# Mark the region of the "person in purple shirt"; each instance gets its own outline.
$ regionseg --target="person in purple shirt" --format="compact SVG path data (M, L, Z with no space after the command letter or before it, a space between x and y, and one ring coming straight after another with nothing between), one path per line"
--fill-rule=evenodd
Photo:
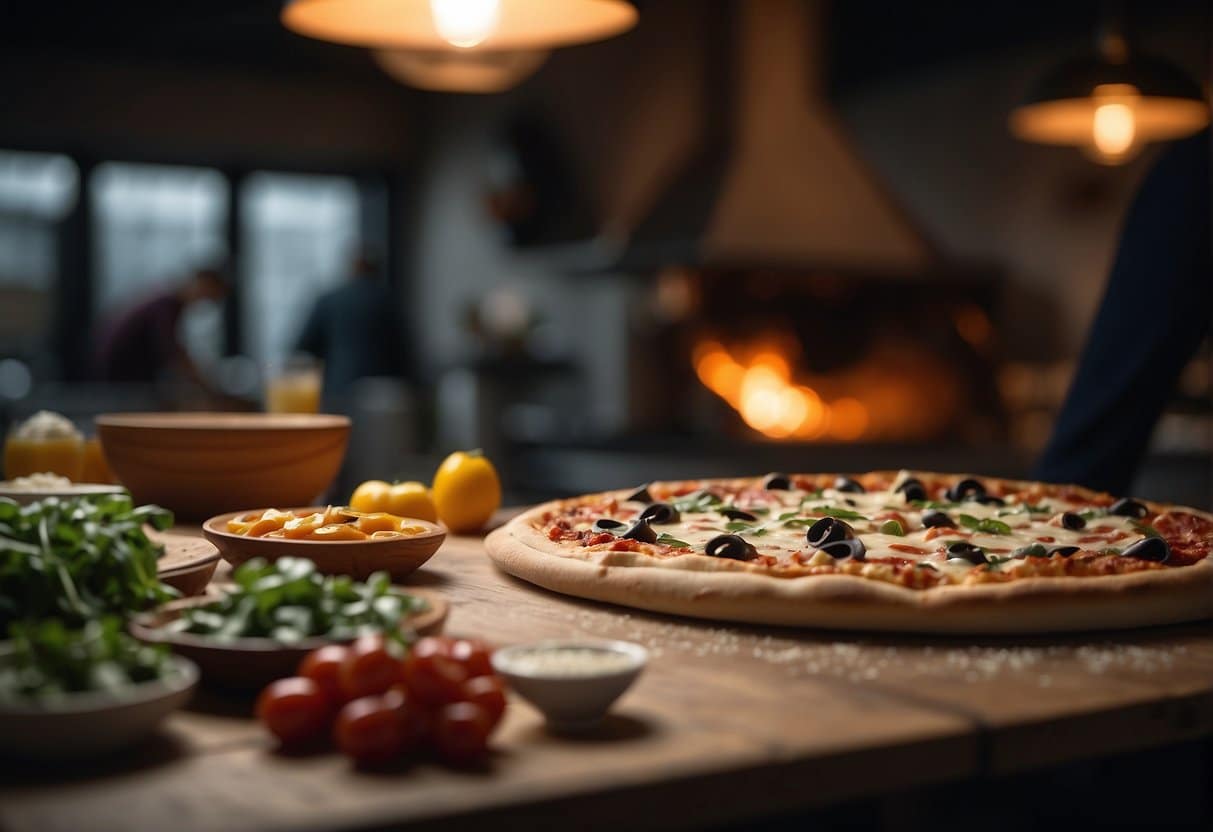
M182 314L189 305L203 300L220 301L227 295L229 287L223 275L215 269L200 269L178 286L149 296L120 313L104 328L98 341L95 357L97 375L102 381L128 383L158 383L168 372L179 372L204 389L210 389L179 338L178 327Z

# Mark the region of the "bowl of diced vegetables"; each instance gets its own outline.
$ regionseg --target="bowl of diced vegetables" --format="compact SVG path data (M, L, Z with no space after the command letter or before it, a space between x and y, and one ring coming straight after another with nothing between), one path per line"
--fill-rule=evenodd
M365 634L386 634L404 639L441 632L449 606L441 594L421 588L394 586L386 573L372 574L364 583L347 576L321 575L309 559L284 557L274 561L253 558L235 569L230 583L214 586L210 595L174 601L131 619L130 632L143 642L165 646L197 663L205 684L234 689L257 689L276 678L293 675L300 661L311 651L327 644L347 643Z
M198 669L190 660L171 654L167 649L140 643L125 633L119 617L105 617L75 628L56 618L13 624L7 640L0 643L0 756L47 760L77 759L110 753L129 746L152 735L166 716L187 703L198 682Z

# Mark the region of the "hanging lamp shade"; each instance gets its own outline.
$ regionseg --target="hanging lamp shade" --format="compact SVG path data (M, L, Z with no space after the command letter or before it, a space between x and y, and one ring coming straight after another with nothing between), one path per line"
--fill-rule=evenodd
M433 50L374 50L372 54L377 64L391 77L409 86L433 91L468 93L496 93L505 91L520 83L535 72L546 60L549 54L546 50L525 50L506 52L473 50L469 51Z
M384 49L439 50L479 48L488 51L542 50L605 39L634 27L638 11L628 0L291 0L283 9L281 20L286 27L304 36L348 45Z
M1077 146L1101 164L1120 164L1134 157L1146 143L1176 139L1195 133L1209 123L1210 109L1200 86L1168 62L1140 55L1130 55L1123 40L1112 36L1101 42L1100 55L1071 60L1040 80L1023 103L1010 114L1009 123L1013 134L1024 140L1044 144Z

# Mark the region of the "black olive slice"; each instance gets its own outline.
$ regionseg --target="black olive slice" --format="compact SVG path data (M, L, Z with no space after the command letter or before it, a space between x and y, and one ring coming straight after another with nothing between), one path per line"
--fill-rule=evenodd
M680 517L679 511L673 506L667 503L663 503L657 502L648 506L640 513L640 519L644 520L652 524L667 524L679 521Z
M1080 515L1076 513L1067 511L1062 514L1061 519L1061 525L1068 530L1077 531L1084 529L1088 522Z
M629 495L624 498L625 502L640 502L649 503L653 502L653 498L648 489L647 484L640 487Z
M626 524L620 521L609 518L600 518L592 525L592 531L601 533L604 532L614 534L618 534L620 529L624 528Z
M1108 509L1108 513L1112 515L1129 517L1140 519L1146 517L1149 512L1145 505L1131 498L1121 498L1114 502Z
M921 518L921 521L924 527L950 527L955 528L956 524L949 515L942 511L932 509L924 512Z
M713 538L705 544L705 552L708 556L738 560L749 560L754 558L757 554L755 547L736 534L725 534Z
M1130 545L1121 552L1123 556L1161 563L1165 563L1170 558L1170 547L1166 540L1160 537L1147 537Z
M895 493L902 493L907 502L928 500L928 495L924 485L918 478L908 478L895 489Z
M986 488L981 482L971 478L967 478L959 481L946 491L945 495L950 502L963 502L967 500L977 500L986 495Z
M811 547L820 549L832 543L853 538L854 534L852 527L837 518L827 516L818 520L809 527L806 532L806 541Z
M791 486L791 481L788 475L780 473L770 473L764 480L763 487L768 490L790 490Z
M1080 551L1080 547L1075 545L1061 544L1057 544L1047 547L1047 556L1057 555L1063 557L1069 557Z
M840 476L835 481L833 485L834 490L843 493L854 493L859 494L866 493L866 489L857 481L848 477Z
M647 543L656 543L658 535L645 520L639 519L629 526L624 533L620 536L625 539L632 539Z
M856 560L864 560L866 553L866 547L862 540L854 538L832 542L824 546L820 550L837 559L852 558Z
M732 508L726 508L721 511L721 514L731 520L750 521L757 521L756 515L740 509Z
M1006 501L1002 498L991 495L983 495L974 499L981 505L1005 506Z
M949 558L958 558L963 559L975 564L983 564L989 562L983 550L975 545L966 541L958 541L951 544L947 547L947 553Z

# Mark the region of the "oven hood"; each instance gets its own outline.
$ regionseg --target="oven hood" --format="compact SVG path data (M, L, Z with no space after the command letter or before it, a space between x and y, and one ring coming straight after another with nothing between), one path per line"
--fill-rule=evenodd
M654 192L635 222L610 217L596 247L619 270L648 270L671 264L726 267L768 265L897 275L921 274L938 260L935 249L888 192L845 134L839 118L826 100L820 70L822 50L820 3L796 0L730 3L731 14L721 24L721 37L727 39L712 51L704 87L706 117L694 157Z

